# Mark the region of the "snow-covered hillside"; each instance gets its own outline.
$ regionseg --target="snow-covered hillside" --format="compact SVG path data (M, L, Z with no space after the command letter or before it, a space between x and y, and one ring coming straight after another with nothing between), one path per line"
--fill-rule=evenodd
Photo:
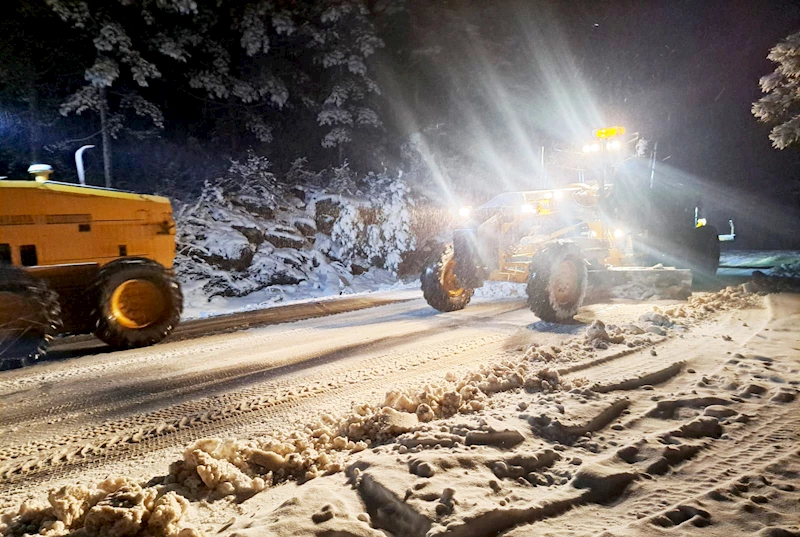
M187 318L265 306L288 298L299 299L353 293L398 285L397 272L404 254L415 249L416 241L411 229L410 210L413 204L401 172L391 176L388 172L357 177L345 166L320 172L309 172L300 159L282 179L271 173L268 159L251 154L245 162L233 162L226 176L206 183L198 199L176 209L178 227L176 269L184 289Z

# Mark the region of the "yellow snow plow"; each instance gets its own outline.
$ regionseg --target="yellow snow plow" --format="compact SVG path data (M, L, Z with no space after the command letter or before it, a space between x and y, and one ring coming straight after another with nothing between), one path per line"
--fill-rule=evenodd
M683 222L678 212L660 214L676 224L672 227L660 225L654 219L649 227L633 223L615 206L620 201L612 195L617 186L612 181L613 176L606 167L596 181L569 184L562 188L502 193L470 213L466 222L453 232L453 242L423 272L421 279L423 294L430 305L441 311L455 311L467 305L475 289L488 281L507 281L527 284L528 305L542 320L556 322L573 318L588 294L597 297L609 295L643 298L653 297L686 298L691 293L693 270L697 273L714 274L719 258L719 239L713 226L696 226L691 220ZM621 126L595 130L596 141L583 147L583 153L598 153L609 162L614 162L612 155L631 143ZM662 258L682 267L663 266Z
M93 333L114 348L127 348L153 344L164 338L178 322L182 308L182 294L172 272L175 249L175 228L170 201L166 198L74 184L49 181L50 166L37 165L28 170L37 176L33 181L0 180L0 368L13 367L35 358L42 353L47 342L55 333Z

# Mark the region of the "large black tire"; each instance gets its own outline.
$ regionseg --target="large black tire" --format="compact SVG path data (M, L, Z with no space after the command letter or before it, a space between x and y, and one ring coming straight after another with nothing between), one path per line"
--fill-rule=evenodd
M97 319L96 324L95 335L110 346L119 349L142 347L158 343L170 334L179 321L183 306L182 293L173 273L154 261L141 258L127 258L110 263L102 268L97 278L98 303L94 315Z
M31 277L22 270L9 265L0 265L0 370L22 367L43 355L49 342L57 333L59 326L60 308L57 294L50 290L42 280Z
M582 304L586 293L588 276L585 258L577 245L569 241L558 240L546 245L536 253L531 262L529 279L527 286L528 304L531 310L541 319L548 322L561 322L573 318Z
M687 254L687 264L694 274L703 278L710 278L716 275L719 266L720 252L720 243L718 237L718 231L714 226L706 225L697 228L693 230L689 247Z
M421 276L421 287L424 297L430 306L442 312L449 312L463 309L469 303L475 289L458 287L453 270L455 266L453 246L449 244L439 258L425 269Z

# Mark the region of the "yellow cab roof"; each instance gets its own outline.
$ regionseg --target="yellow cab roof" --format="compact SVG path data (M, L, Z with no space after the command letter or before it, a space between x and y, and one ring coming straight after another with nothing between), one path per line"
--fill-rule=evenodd
M169 204L170 200L164 197L155 195L143 194L106 188L51 181L46 181L42 182L27 180L0 180L0 188L8 188L39 189L43 190L88 196L94 196L133 200L146 201Z

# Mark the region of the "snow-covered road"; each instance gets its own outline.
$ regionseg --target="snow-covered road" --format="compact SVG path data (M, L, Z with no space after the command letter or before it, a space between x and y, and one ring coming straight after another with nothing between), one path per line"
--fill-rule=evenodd
M420 299L418 291L381 294L377 303L397 302L355 311L198 338L195 327L189 331L193 339L169 342L152 348L52 360L21 370L2 373L0 382L3 401L0 412L0 498L11 501L37 484L48 485L74 481L74 477L124 472L148 462L167 461L193 439L210 435L254 436L275 431L361 401L379 401L388 389L441 378L447 373L465 371L517 351L531 341L554 344L585 327L581 324L562 326L538 324L521 299L478 299L462 312L439 314ZM649 305L597 304L584 309L584 320L602 312L605 319L634 318ZM227 321L222 328L238 325Z
M742 464L742 472L759 472L759 457L788 456L792 440L797 441L798 338L798 296L751 297L748 308L729 307L725 301L695 302L684 312L679 302L611 302L586 305L571 326L538 322L520 298L479 297L463 311L444 314L432 310L413 290L380 295L376 306L233 332L171 341L153 348L52 360L25 369L0 373L0 510L16 506L27 497L43 498L48 489L79 483L89 486L115 474L143 484L177 475L169 463L183 459L186 446L202 438L299 438L306 424L334 422L362 404L378 409L388 401L399 410L413 404L410 416L420 424L396 426L414 436L345 457L351 479L353 468L374 468L359 493L343 485L342 475L317 478L307 484L272 487L242 504L237 501L197 504L191 523L215 534L244 513L268 513L293 495L321 489L320 498L337 496L354 509L370 510L376 501L395 514L381 521L376 513L352 520L366 528L341 535L372 535L367 528L400 529L395 535L421 534L441 526L439 519L450 520L453 535L488 535L517 528L521 536L538 515L513 502L528 501L531 481L542 480L541 493L554 486L567 507L590 502L602 487L620 488L601 477L586 477L589 497L566 484L583 461L605 460L606 452L637 441L642 453L631 458L644 461L661 428L676 429L695 419L708 405L728 406L757 425L732 427L725 445L702 431L693 431L712 471L710 484L721 480L725 465ZM459 431L507 420L534 403L563 414L561 430L524 432L519 440L533 453L547 444L560 446L548 472L508 480L498 469L488 491L507 489L502 498L478 500L469 512L473 483L455 471L468 456L485 471L501 460L509 469L517 456L489 430L463 434L486 435L486 447L459 447ZM696 471L683 479L671 474L640 486L649 489L669 487L667 505L638 494L632 499L637 511L591 507L562 515L567 524L591 534L587 520L598 517L604 526L656 515L668 505L703 493L713 485L691 486L704 469L695 461ZM437 419L425 426L425 410L403 394L438 391L435 386L471 377L486 393L463 418ZM420 452L419 435L442 436L426 459L463 503L454 512L452 502L436 494L441 510L414 490L424 472L392 469L397 453ZM542 393L517 389L502 373L519 361L553 363L543 378L555 378ZM595 319L620 328L606 344L586 345L587 330ZM320 507L313 497L287 516L300 525ZM639 320L656 305L679 323L660 324ZM412 513L402 514L394 494L405 495ZM747 453L747 461L728 457L733 446ZM547 392L582 385L555 399ZM654 415L653 405L671 408L669 416ZM266 517L260 534L272 535ZM629 324L637 322L649 330L644 333ZM563 500L570 491L576 491L576 500ZM625 414L623 425L609 425ZM486 514L490 508L507 515Z

